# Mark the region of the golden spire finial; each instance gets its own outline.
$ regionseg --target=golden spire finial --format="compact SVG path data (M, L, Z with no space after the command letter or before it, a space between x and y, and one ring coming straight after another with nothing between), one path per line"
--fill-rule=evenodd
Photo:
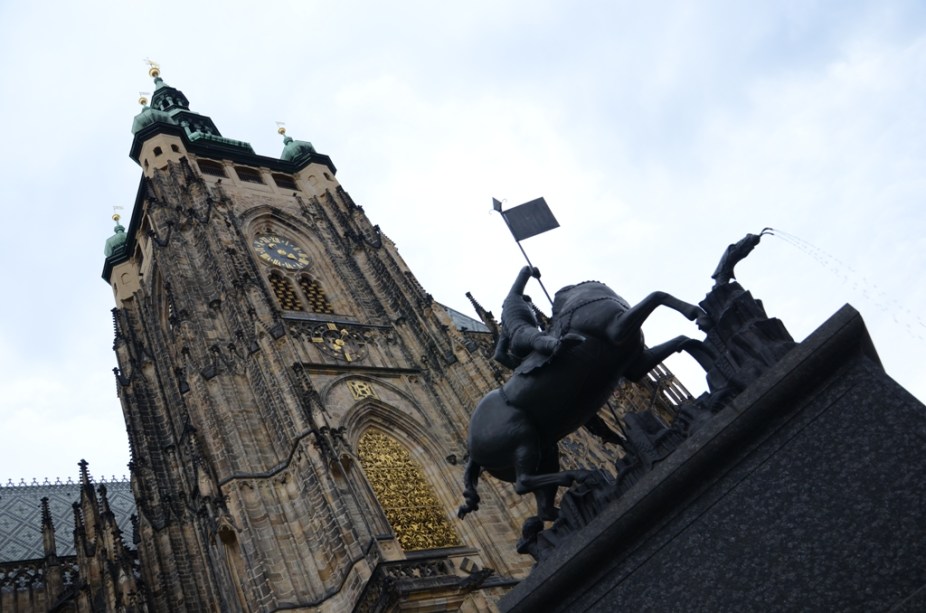
M275 122L277 126L277 130L278 134L285 136L286 131L285 124L286 123L278 121L276 122Z
M112 216L112 220L118 224L120 219L121 219L121 215L116 211L122 210L125 208L121 206L114 206L112 207L114 212Z
M149 68L148 74L153 78L157 78L160 74L160 68L158 63L148 58L143 59L148 64Z
M138 101L140 105L145 106L148 104L148 98L149 92L144 92L140 91Z

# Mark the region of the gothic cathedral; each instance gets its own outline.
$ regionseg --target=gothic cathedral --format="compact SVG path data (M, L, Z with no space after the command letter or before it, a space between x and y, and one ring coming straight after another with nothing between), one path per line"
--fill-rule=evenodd
M113 288L118 383L130 440L141 575L149 593L149 609L159 611L384 610L399 601L424 610L489 609L492 595L529 569L529 561L513 552L511 544L527 508L506 488L498 488L478 522L456 521L468 414L484 392L497 384L497 373L484 357L485 327L437 304L417 282L391 242L338 183L333 162L307 142L285 137L281 159L257 156L247 143L223 137L210 118L191 111L183 93L167 85L153 68L156 86L151 102L134 120L131 156L144 170L128 231L119 226L107 246L104 277Z
M134 121L131 157L144 169L128 228L118 224L106 244L103 277L114 293L115 375L129 437L131 481L95 486L83 461L79 483L8 488L1 497L25 510L40 495L42 542L38 553L0 534L0 611L124 611L493 611L495 601L530 570L533 560L514 551L523 520L533 513L533 497L519 497L509 485L485 478L479 512L458 521L469 416L479 399L507 376L490 358L498 330L494 318L473 300L480 322L438 303L420 286L392 243L338 183L333 162L309 143L286 136L280 159L256 155L249 144L223 136L209 117L191 111L184 93L166 84L152 69L156 89ZM615 395L618 413L656 408L667 419L687 393L662 366L642 386L625 386ZM607 466L616 454L582 432L561 443L563 466ZM55 537L56 496L74 499L74 548ZM113 509L134 503L132 520L120 521Z

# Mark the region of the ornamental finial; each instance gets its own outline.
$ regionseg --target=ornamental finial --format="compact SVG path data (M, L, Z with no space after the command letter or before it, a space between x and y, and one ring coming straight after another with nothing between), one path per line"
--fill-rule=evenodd
M276 122L275 122L277 126L277 131L279 135L285 136L286 133L285 122L282 122L278 121Z
M148 74L153 78L159 77L160 73L160 68L158 63L148 58L145 58L144 61L148 64L149 68Z

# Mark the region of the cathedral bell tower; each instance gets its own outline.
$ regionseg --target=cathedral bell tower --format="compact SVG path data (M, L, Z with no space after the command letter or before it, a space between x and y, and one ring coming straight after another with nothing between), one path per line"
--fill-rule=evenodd
M130 441L132 485L137 504L137 546L149 611L391 610L395 608L482 611L517 578L525 575L532 561L512 550L523 518L531 514L532 500L519 498L506 484L484 483L482 510L464 523L457 519L468 416L482 394L498 384L499 372L486 357L477 322L467 326L422 289L392 243L337 182L333 161L308 143L285 136L280 158L256 155L249 144L223 136L210 118L190 110L186 95L165 83L153 66L154 92L134 121L131 157L143 168L131 220L106 242L103 276L114 292L115 374Z

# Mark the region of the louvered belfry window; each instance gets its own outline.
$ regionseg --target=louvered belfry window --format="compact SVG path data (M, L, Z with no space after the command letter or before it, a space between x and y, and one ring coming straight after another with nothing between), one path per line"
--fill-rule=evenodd
M324 292L317 281L306 275L302 275L299 279L299 285L309 302L308 309L310 312L327 314L333 314L333 309Z
M274 293L280 305L284 310L293 311L305 311L304 307L299 297L290 281L278 273L274 272L269 275L269 280Z

